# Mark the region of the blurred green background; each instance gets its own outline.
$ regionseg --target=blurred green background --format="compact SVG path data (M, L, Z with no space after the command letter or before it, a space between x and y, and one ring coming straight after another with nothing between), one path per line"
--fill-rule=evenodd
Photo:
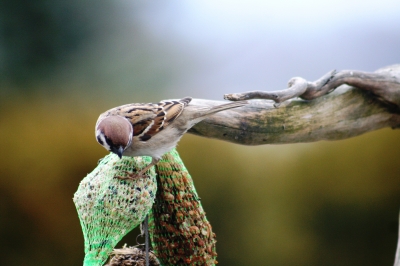
M400 2L387 0L377 2L367 1L285 1L278 3L263 1L228 1L194 0L189 2L169 1L44 0L40 1L4 0L0 6L0 138L2 142L0 173L0 257L3 265L81 265L83 260L83 237L72 198L81 179L93 169L106 152L94 139L94 125L100 113L114 106L132 102L143 102L188 96L221 100L224 93L252 90L274 90L284 88L289 77L301 76L312 81L333 68L373 71L381 67L400 62L400 15ZM204 207L217 235L218 260L220 265L392 265L396 248L400 190L400 131L384 129L343 141L248 147L186 135L177 148L193 177ZM135 244L136 231L129 234L121 243Z

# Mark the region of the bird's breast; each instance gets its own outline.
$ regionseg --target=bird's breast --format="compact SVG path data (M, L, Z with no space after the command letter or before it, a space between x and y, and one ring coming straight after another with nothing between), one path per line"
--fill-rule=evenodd
M123 155L132 157L137 156L150 156L157 159L161 158L164 154L170 151L175 148L180 139L187 130L179 130L178 128L170 126L164 129L153 136L149 139L145 141L141 141L138 136L133 137L131 145L124 151Z

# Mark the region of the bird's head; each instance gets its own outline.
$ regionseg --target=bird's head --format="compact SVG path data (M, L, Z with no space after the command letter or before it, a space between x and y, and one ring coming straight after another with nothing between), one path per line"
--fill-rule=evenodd
M96 128L96 138L99 144L100 144L106 149L116 154L121 158L123 153L126 148L130 146L132 141L133 129L131 124L125 117L115 115L107 117L98 122Z

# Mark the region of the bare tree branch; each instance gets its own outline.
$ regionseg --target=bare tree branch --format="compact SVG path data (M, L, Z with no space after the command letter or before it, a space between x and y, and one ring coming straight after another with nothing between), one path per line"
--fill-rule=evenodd
M227 94L223 98L235 101L241 100L264 99L251 101L248 105L218 113L198 124L188 132L201 136L215 138L245 145L277 144L303 142L311 142L321 140L336 140L348 138L385 127L400 128L400 64L380 69L373 73L346 70L341 72L331 71L314 82L309 82L302 78L292 78L289 82L288 89L267 92L259 91L252 91L241 93ZM221 104L221 102L195 99L194 104L211 105ZM394 266L400 266L400 233L399 237Z
M311 99L319 97L314 94L318 93L321 95L326 94L327 91L322 92L321 88L325 85L335 76L336 72L335 70L329 72L316 81L314 82L308 82L304 79L300 77L295 77L289 80L288 85L288 89L277 91L271 91L267 92L261 91L253 91L242 93L236 93L223 95L226 100L237 101L241 100L260 99L267 99L275 101L278 104L287 100L297 97L301 97L305 99ZM275 105L276 107L279 105Z
M308 82L302 78L292 78L288 84L289 88L285 90L268 92L256 91L232 94L226 94L223 98L233 101L255 99L269 99L279 103L295 97L299 97L303 99L310 100L315 99L327 94L344 84L350 85L372 93L385 103L393 106L400 106L400 86L399 65L395 65L389 67L383 68L373 73L349 70L345 70L338 72L334 70L327 73L318 80L314 82Z
M295 78L290 81L288 89L272 92L251 92L225 95L226 99L237 100L260 98L273 100L273 102L262 100L253 100L246 106L218 113L198 124L188 132L201 136L219 139L245 145L279 144L317 141L322 140L337 140L353 137L371 131L387 127L396 128L400 127L400 65L393 65L371 73L356 71L331 71L315 82L308 82L301 78ZM212 105L221 104L221 102L208 100L194 99L194 104ZM279 108L275 108L274 103L279 104Z

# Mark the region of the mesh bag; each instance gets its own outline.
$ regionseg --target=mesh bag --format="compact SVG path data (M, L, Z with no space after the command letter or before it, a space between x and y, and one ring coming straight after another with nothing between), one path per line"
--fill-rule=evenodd
M155 203L150 214L149 225L150 236L155 253L160 261L162 265L214 265L217 263L216 258L216 240L210 224L206 218L205 214L194 186L193 180L185 167L176 150L173 150L165 155L156 166L157 178L157 191Z
M153 204L157 189L156 184L155 173L153 168L147 172L148 178L137 178L133 180L122 180L114 177L128 177L151 162L151 157L124 157L120 158L114 154L110 154L103 158L96 168L82 180L74 196L73 200L77 209L84 236L85 245L85 251L84 266L92 266L103 265L108 256L112 251L116 244L130 231L143 221Z

